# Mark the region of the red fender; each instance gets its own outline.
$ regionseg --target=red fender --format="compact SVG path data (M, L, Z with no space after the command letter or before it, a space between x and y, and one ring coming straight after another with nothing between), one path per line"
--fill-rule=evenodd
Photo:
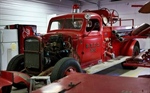
M126 42L125 42L123 46L123 48L121 52L121 54L128 56L133 56L133 49L136 43L137 44L138 44L139 47L139 42L136 40L131 40Z
M30 85L29 78L30 80L30 76L27 75L27 74L19 72L13 71L9 71L13 73L14 77L13 83L17 83L15 84L22 82L27 86L28 89Z
M26 74L20 72L10 71L1 71L0 74L0 83L1 81L0 86L0 93L3 93L2 88L5 87L12 87L13 84L16 84L22 82L26 85L29 90L30 82L27 81L30 79L30 78L31 77Z
M0 71L0 93L6 93L6 91L8 92L9 90L6 88L9 87L10 89L11 91L11 89L13 82L13 74L9 72L5 71ZM7 90L6 90L1 90L5 87Z

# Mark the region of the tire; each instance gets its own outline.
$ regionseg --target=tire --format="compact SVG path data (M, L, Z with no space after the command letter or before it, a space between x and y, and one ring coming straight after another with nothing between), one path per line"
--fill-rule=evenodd
M77 72L81 72L82 74L82 70L78 62L79 61L77 61L74 59L70 57L66 57L61 59L55 64L53 71L52 69L51 80L52 82L61 78L65 77L66 76L65 72L67 72L70 68L74 70L73 71Z
M19 72L24 69L24 64L25 66L24 59L24 54L21 54L17 55L11 59L7 67L7 71L18 71ZM15 84L12 85L15 87L19 89L25 88L27 86L22 82Z
M11 93L12 86L4 86L6 87L2 87L2 93Z
M137 42L134 46L132 56L134 57L138 55L140 53L140 49L138 44ZM137 67L131 66L126 66L122 65L127 61L125 61L121 63L123 69L133 70L137 69Z
M139 55L140 51L140 49L138 45L135 45L133 51L134 49L133 54L133 56L135 56Z
M18 55L17 55L11 59L9 63L8 62L7 71L19 71L19 72L24 69L24 54L20 54Z

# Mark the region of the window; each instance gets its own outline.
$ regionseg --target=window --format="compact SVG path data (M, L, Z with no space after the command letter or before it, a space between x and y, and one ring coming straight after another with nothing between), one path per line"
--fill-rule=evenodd
M82 28L83 24L83 20L81 19L76 19L78 18L72 19L73 18L68 18L66 19L61 19L52 21L51 25L50 28L51 26L50 30L57 30L62 29L60 30L65 29L69 29L80 30Z
M81 29L83 24L83 20L81 19L67 19L65 20L64 29Z
M51 26L50 30L55 30L62 29L63 21L64 20L56 20L51 23Z
M100 24L98 19L89 19L91 20L87 21L86 31L88 32L94 30L99 31L100 29Z

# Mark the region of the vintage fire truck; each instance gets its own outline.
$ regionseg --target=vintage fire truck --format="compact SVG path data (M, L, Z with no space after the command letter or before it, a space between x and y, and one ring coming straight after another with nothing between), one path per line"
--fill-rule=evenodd
M134 38L139 37L146 37L150 35L149 24L144 24L138 28L134 29L134 20L130 19L125 20L121 19L116 11L112 9L103 8L98 10L86 10L81 13L75 13L79 9L77 5L73 5L73 13L58 16L51 19L48 25L47 32L45 35L35 36L30 36L24 39L24 43L25 41L24 48L24 54L20 54L11 59L6 70L11 71L19 71L28 74L29 76L33 76L37 75L41 76L46 75L51 75L51 82L61 78L74 72L83 72L82 68L83 69L89 66L95 65L117 57L118 56L133 56L138 55L140 51L140 47L139 42ZM129 26L121 26L122 21L127 21L131 21L133 25ZM113 23L117 23L115 22L119 21L119 26L113 26ZM21 87L20 84L16 84L15 87ZM148 33L146 36L142 33ZM127 66L122 66L125 68Z

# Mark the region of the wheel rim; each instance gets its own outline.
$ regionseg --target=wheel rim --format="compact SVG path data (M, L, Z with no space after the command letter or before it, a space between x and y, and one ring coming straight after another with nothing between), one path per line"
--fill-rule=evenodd
M134 56L138 55L140 53L137 51L135 51Z
M137 56L139 53L139 51L137 47L135 47L134 51L133 56Z
M70 74L78 72L76 71L78 70L74 67L71 66L67 68L64 73L64 76L70 75Z

